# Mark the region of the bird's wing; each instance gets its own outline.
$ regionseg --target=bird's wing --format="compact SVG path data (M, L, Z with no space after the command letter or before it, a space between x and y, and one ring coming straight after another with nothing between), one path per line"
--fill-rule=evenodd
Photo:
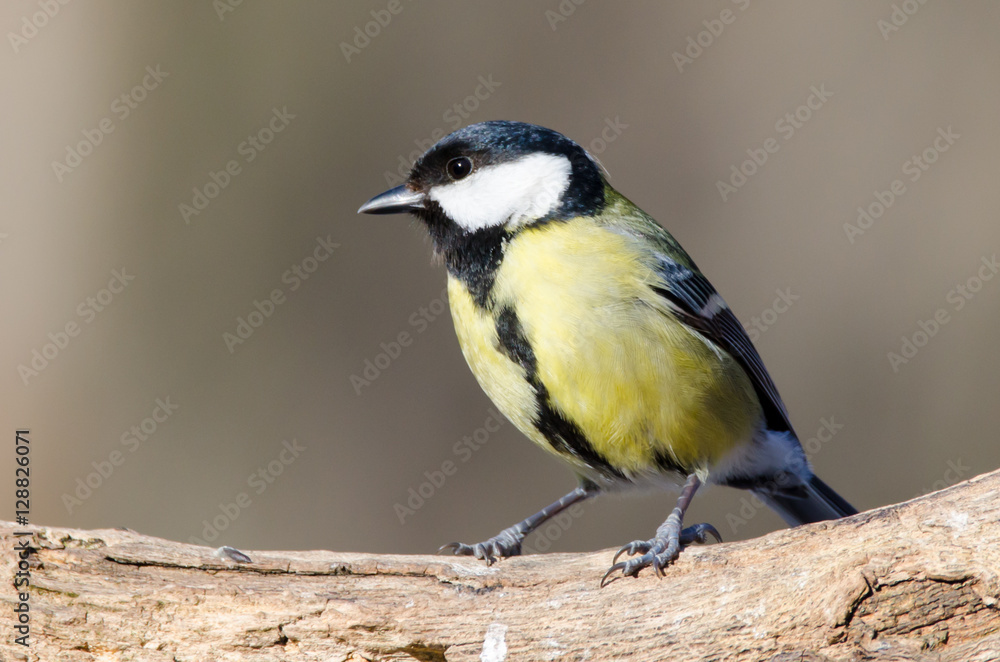
M777 431L793 431L788 415L782 400L759 355L743 327L726 303L707 279L698 271L682 264L663 253L657 252L657 270L662 277L661 282L652 289L665 299L671 309L681 322L727 352L738 361L750 378L762 406L768 428Z

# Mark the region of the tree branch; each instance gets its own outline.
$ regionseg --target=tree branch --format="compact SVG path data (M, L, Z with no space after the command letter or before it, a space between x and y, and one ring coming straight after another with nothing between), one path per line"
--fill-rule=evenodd
M88 531L30 526L32 538L14 538L15 524L0 522L6 582L17 572L16 541L28 539L37 551L30 555L30 648L14 645L13 627L4 627L1 659L205 661L254 660L719 660L934 660L938 662L1000 659L1000 471L933 494L843 520L780 531L746 542L687 548L661 581L650 571L597 588L613 552L539 555L505 560L489 568L472 558L305 552L248 552L254 563L239 564L214 556L213 550L117 530ZM10 616L16 600L10 589L3 594L4 612Z

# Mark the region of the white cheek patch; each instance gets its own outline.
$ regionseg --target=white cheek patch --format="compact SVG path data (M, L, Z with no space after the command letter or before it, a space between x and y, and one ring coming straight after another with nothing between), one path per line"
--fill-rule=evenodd
M455 223L470 231L540 218L556 208L569 185L572 168L568 157L537 152L512 162L481 168L462 180L432 188L429 195Z

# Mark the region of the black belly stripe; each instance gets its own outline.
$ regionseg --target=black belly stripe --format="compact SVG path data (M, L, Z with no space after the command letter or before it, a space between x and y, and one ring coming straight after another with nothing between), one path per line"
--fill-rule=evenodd
M579 458L588 466L609 479L625 479L624 473L612 466L594 450L593 446L580 429L573 423L561 415L552 405L544 385L533 382L539 406L539 415L535 422L536 427L556 450Z
M685 467L681 465L667 452L661 450L654 453L654 461L658 468L664 471L675 472L684 476L689 475L692 471L692 467Z
M548 390L538 377L536 357L525 336L515 311L509 307L504 307L496 314L496 329L501 351L512 360L521 365L534 391L538 406L538 414L533 424L555 450L582 460L585 464L609 479L625 479L624 474L601 457L577 425L565 418L552 404Z

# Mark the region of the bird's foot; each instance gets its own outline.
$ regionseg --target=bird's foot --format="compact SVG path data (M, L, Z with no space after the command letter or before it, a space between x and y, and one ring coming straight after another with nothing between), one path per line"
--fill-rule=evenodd
M664 569L678 558L681 547L694 543L705 544L710 536L714 537L718 542L722 542L721 536L712 525L703 522L680 531L679 521L677 526L669 526L669 522L657 530L657 536L647 541L638 540L624 545L614 556L612 566L601 580L601 587L605 585L611 575L620 570L623 576L636 576L644 568L652 566L657 576L664 576ZM635 555L642 555L622 562L616 562L622 554Z
M453 555L472 556L485 561L491 566L497 560L521 554L521 547L525 534L516 526L503 530L498 534L483 542L471 545L455 542L444 545L437 551L441 552L450 551Z

